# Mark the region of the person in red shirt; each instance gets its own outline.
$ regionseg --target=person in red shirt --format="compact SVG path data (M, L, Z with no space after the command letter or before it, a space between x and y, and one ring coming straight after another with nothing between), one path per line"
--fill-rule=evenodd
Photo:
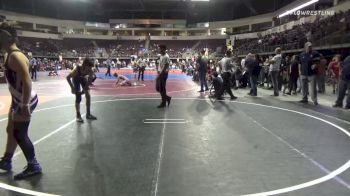
M340 71L341 57L340 55L336 55L329 64L328 68L329 74L330 74L332 78L333 94L338 90L338 85L339 81Z

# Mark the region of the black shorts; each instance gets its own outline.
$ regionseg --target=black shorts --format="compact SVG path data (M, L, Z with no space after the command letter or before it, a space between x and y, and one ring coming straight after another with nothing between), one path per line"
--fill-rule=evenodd
M73 84L75 92L81 92L83 90L89 90L89 87L87 78L83 77L78 78L74 79L73 80Z

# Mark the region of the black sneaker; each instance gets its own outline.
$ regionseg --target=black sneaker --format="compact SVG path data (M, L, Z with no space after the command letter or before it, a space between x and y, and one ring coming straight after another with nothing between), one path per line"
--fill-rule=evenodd
M350 108L350 106L345 106L345 108L343 109L349 110Z
M308 103L308 100L302 100L298 101L301 103Z
M163 105L163 103L158 106L156 107L158 108L162 108L166 107L166 106L165 102Z
M12 168L12 162L9 160L4 159L6 158L1 158L0 163L0 168L1 170L10 171Z
M315 106L319 105L317 101L315 101L313 102Z
M171 99L173 98L169 97L167 99L168 108L171 102Z
M236 100L238 98L235 96L233 96L229 99L232 100Z
M340 104L335 104L331 107L337 108L341 108L344 107Z
M14 180L22 180L42 173L42 169L40 165L37 163L35 164L29 164L23 169L25 170L20 173L14 176Z
M93 116L92 114L88 114L87 116L86 114L86 119L91 120L97 120L97 117Z

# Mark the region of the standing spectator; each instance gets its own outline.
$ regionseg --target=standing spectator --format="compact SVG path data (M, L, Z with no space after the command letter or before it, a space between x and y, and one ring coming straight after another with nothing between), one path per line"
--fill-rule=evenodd
M286 94L291 95L292 91L294 95L295 93L296 95L297 87L297 83L299 76L299 59L297 55L293 55L291 61L289 75L290 73L289 82L289 92Z
M341 57L340 55L336 55L329 64L328 69L329 72L331 76L332 80L333 94L335 94L337 90L338 92L338 87L340 71Z
M33 80L37 80L37 73L38 63L36 59L34 58L33 57L30 61L31 71L31 79Z
M245 61L246 66L249 73L250 79L251 89L248 95L255 96L257 96L257 84L258 78L261 69L260 62L261 64L260 57L258 54L254 55L250 54L251 55L248 55Z
M199 56L197 60L198 66L199 74L201 89L199 92L204 92L204 88L205 86L205 91L207 91L209 90L206 79L208 63L208 59L205 55L206 50L205 52L204 48L201 52L201 55Z
M312 44L311 42L307 42L306 44L305 42L305 52L301 53L300 58L300 69L299 67L300 73L302 94L303 94L302 98L301 103L308 103L309 83L308 85L309 81L311 85L311 98L314 104L314 105L318 105L317 98L316 81L315 76L316 78L317 65L319 62L320 54L317 52L312 50Z
M325 80L326 72L327 60L323 57L321 57L320 60L320 62L317 68L317 75L316 77L318 89L318 93L322 93L321 94L325 93Z
M332 107L342 107L343 105L343 100L347 90L347 96L345 109L350 109L350 56L347 56L343 63L342 67L341 76L339 82L339 90L338 97L334 106Z
M220 91L217 95L217 99L219 100L223 100L223 98L222 96L225 90L230 96L232 101L238 98L234 96L231 90L231 80L233 64L232 59L232 53L229 49L226 53L226 57L223 58L220 62L220 68L222 72L223 85Z
M275 49L275 51L276 55L270 60L270 71L271 79L274 91L274 94L271 96L279 96L279 90L278 79L280 71L280 67L282 62L281 49L279 47Z
M270 67L269 58L266 58L264 63L263 64L263 70L262 68L263 72L262 70L263 73L263 77L261 86L264 87L264 83L266 82L267 84L267 88L271 87L270 86L269 68Z

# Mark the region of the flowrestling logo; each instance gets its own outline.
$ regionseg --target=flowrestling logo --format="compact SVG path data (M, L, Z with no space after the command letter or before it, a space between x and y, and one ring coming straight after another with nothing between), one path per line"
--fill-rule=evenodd
M316 15L327 16L331 16L335 15L335 11L333 10L305 10L301 11L303 10L297 10L299 11L295 11L291 13L290 14L290 15L305 16L312 16Z

